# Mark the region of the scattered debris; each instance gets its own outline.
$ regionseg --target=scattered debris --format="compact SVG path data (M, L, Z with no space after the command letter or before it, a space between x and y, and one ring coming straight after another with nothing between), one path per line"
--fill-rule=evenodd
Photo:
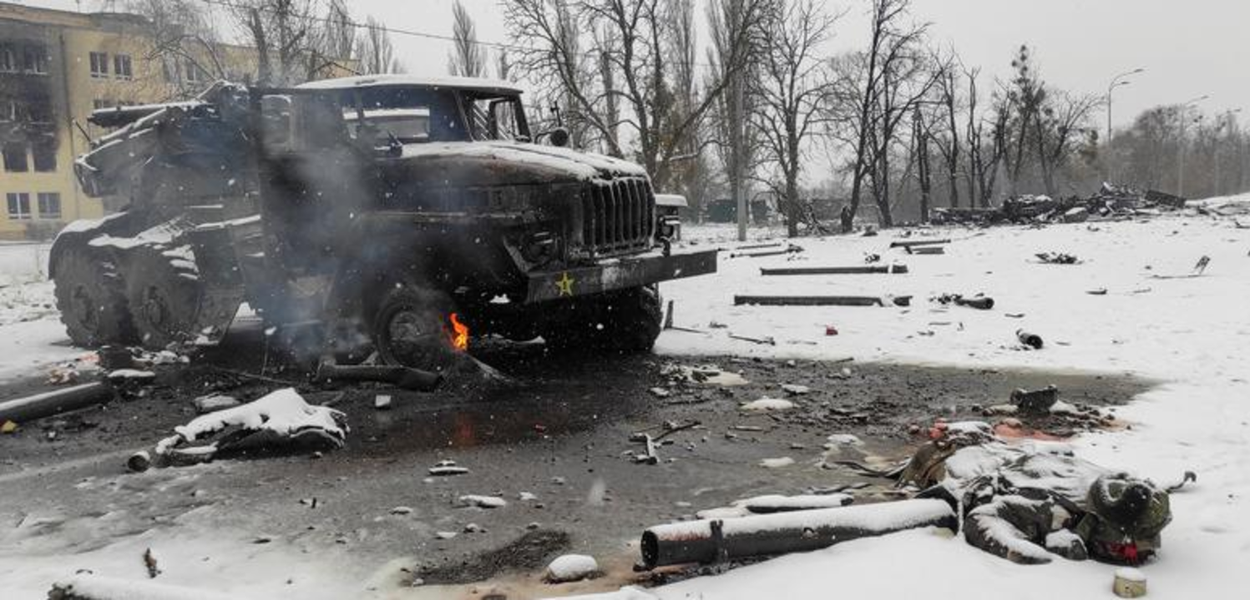
M1043 339L1039 335L1028 332L1022 329L1016 331L1017 340L1024 345L1034 349L1042 349L1044 344Z
M96 382L77 385L72 387L46 392L22 398L0 402L0 422L9 421L21 423L109 402L114 398L114 388L107 382Z
M458 532L444 531L435 532L435 537L440 540L450 540L454 538L458 535Z
M438 462L435 466L428 469L428 474L437 477L454 476L467 474L470 472L468 468L457 466L455 461L449 459L445 459Z
M661 374L678 383L687 383L733 387L748 385L748 381L740 374L721 370L719 366L713 365L691 366L668 364L661 369Z
M818 275L842 275L865 274L907 274L909 270L907 265L897 264L874 266L828 267L780 268L760 268L761 276L795 276Z
M825 331L825 335L828 337L835 336L839 335L839 332L835 326L831 325L826 325Z
M732 334L727 337L737 340L749 342L760 345L776 346L776 341L773 337L757 338L735 335Z
M1070 265L1078 264L1081 262L1076 256L1066 253L1045 252L1034 255L1044 264Z
M648 390L650 394L656 397L661 398L666 398L670 396L671 392L664 388L657 387L653 387Z
M380 394L375 396L373 405L376 410L390 410L392 407L392 395Z
M920 247L907 247L906 250L908 254L917 255L945 255L945 248L940 246L922 246Z
M649 570L664 566L694 563L708 564L727 560L816 550L849 540L882 535L910 529L934 526L958 531L958 518L952 505L943 500L916 499L866 506L854 506L729 518L717 518L668 524L649 528L643 532L641 543L642 565Z
M797 254L805 252L805 248L790 243L785 249L760 252L731 253L728 258L757 258Z
M645 452L641 454L635 454L633 460L635 464L657 465L659 462L659 458L654 439L649 435L643 434L643 442L645 445Z
M932 298L932 301L945 305L954 304L958 306L973 308L981 310L990 310L995 306L995 302L992 298L979 294L970 298L965 297L959 294L943 294Z
M951 239L932 239L930 240L919 240L895 241L890 244L890 248L914 248L928 246L934 246L943 245L951 243Z
M766 397L751 402L745 403L740 406L740 410L750 412L769 412L790 410L795 407L794 403L788 400L767 398Z
M19 428L18 424L15 422L7 419L0 423L0 434L11 434L17 431Z
M1090 295L1100 296L1104 296L1108 294L1108 290L1105 288L1096 288L1098 289L1088 290L1086 293Z
M1020 413L1032 415L1049 414L1058 400L1058 388L1052 384L1043 389L1034 391L1027 391L1023 389L1016 389L1011 394L1011 401L1017 408Z
M887 300L881 297L859 296L759 296L735 295L734 302L735 306L747 305L770 306L852 306L856 307L885 306ZM900 296L889 299L895 306L906 306L910 305L911 296Z
M215 394L196 398L192 402L197 414L205 414L239 406L241 404L236 398L229 396Z
M759 462L759 466L770 469L775 469L789 467L796 463L792 457L781 457L779 458L772 458L764 459Z
M488 509L502 508L507 506L507 501L501 497L480 495L462 495L457 498L457 502L460 506L481 508Z
M1147 578L1139 569L1125 567L1116 570L1114 574L1113 591L1115 595L1121 598L1139 598L1147 595Z
M558 557L547 566L544 575L544 580L548 583L564 583L594 578L600 574L598 564L592 556L571 554Z
M806 395L812 391L810 387L804 385L792 384L782 384L781 387L783 391L790 395Z
M388 511L393 515L408 515L413 513L413 508L406 506L397 506Z
M365 365L343 366L323 362L317 369L317 379L325 381L377 381L392 384L403 389L428 392L437 388L442 381L443 375L401 366L375 366Z
M161 572L158 566L157 560L152 552L151 548L147 548L143 556L143 562L149 576L149 578L156 578Z
M1008 223L1078 223L1094 217L1113 218L1145 214L1153 210L1177 210L1185 207L1185 202L1183 198L1152 190L1144 192L1105 183L1098 192L1085 198L1075 196L1060 200L1043 195L1025 195L1006 199L999 208L988 209L968 208L935 208L932 214L933 223L938 224L994 225Z

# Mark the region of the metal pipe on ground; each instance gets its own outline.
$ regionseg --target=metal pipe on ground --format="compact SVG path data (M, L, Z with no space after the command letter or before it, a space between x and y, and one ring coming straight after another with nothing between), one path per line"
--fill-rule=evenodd
M344 366L324 363L318 367L318 379L329 380L354 381L375 381L393 384L404 389L418 391L432 391L438 387L443 378L440 374L401 366Z
M757 296L735 295L734 300L735 305L784 306L853 306L857 307L878 306L885 306L885 300L880 297L858 296ZM900 296L892 299L892 303L897 306L910 306L911 296Z
M42 393L0 403L0 423L11 421L19 423L32 421L38 419L109 402L114 398L114 389L108 382L93 382Z
M705 564L734 559L818 550L848 540L879 536L906 530L933 526L958 531L958 517L949 502L937 499L914 499L887 503L733 518L674 523L650 528L644 531L641 541L642 562L647 569L673 565L698 563Z
M905 274L909 271L906 265L880 265L876 266L825 267L781 268L772 269L761 268L761 276L790 276L823 275L877 274Z
M925 246L949 244L952 241L949 239L937 239L933 240L894 241L890 244L890 248L911 248L921 246Z

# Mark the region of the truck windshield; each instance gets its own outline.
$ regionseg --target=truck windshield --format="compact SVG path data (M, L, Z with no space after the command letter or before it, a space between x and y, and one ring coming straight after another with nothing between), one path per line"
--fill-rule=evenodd
M470 131L464 124L454 91L449 90L399 87L367 89L360 92L360 112L353 96L346 96L341 103L346 121L352 134L357 137L364 135L375 137L373 142L383 144L393 137L403 143L413 143L465 141L472 139Z

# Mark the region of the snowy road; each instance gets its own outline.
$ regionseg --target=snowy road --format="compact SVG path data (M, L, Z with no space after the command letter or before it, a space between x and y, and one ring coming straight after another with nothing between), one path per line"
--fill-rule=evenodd
M934 392L910 419L996 397L1028 377L1009 374L1008 367L1038 370L1031 384L1056 378L1051 372L1095 372L1104 380L1064 379L1063 388L1113 396L1124 373L1162 382L1119 411L1133 430L1084 436L1073 444L1082 457L1170 482L1185 469L1199 472L1199 486L1173 497L1174 522L1165 532L1162 559L1146 567L1152 598L1225 597L1250 557L1250 361L1242 349L1250 338L1250 232L1223 220L1192 216L1128 222L933 232L956 240L944 256L913 256L887 248L896 235L799 241L808 250L798 258L724 259L718 276L669 284L663 291L676 304L676 323L707 333L665 332L658 347L665 354L834 360L853 356L858 383L821 402L863 404L879 394L897 400L917 377ZM460 597L464 589L394 589L400 565L443 556L430 548L430 531L473 519L498 532L532 520L578 522L573 532L599 531L591 551L622 558L633 551L623 546L643 526L751 493L840 480L845 475L819 468L818 446L836 428L815 422L749 443L730 443L722 437L738 398L730 399L708 443L693 439L712 461L681 460L649 472L622 457L624 435L664 418L700 415L699 405L674 412L630 411L656 402L647 393L656 365L605 377L590 370L570 376L579 386L566 398L545 389L518 400L525 413L488 409L476 413L486 424L510 414L498 440L470 450L439 438L411 441L395 434L311 464L298 460L213 466L128 477L117 472L115 458L128 447L126 427L116 428L112 449L64 447L40 483L49 487L38 510L14 510L12 491L32 484L14 485L12 467L0 475L0 510L25 526L2 534L11 551L0 550L0 574L20 598L42 598L48 578L81 563L125 577L142 577L141 550L154 544L164 548L168 580L267 598L291 589L304 597ZM987 556L958 540L916 531L779 559L640 592L662 598L869 597L1001 598L1109 598L1112 567L1086 562L1022 568ZM30 321L0 322L1 376L23 372L32 363L73 356L53 318L35 310ZM911 308L806 308L734 307L732 297L741 293L915 295ZM759 267L856 265L868 251L910 266L909 275L761 278ZM507 507L517 514L447 512L446 503L455 492L514 495L533 490L555 510ZM476 464L484 477L440 490L421 483L420 472L447 453ZM544 402L555 402L580 426L527 445L514 443L517 430L533 431ZM927 300L938 293L980 293L995 297L994 311L938 307ZM348 440L362 441L400 425L420 415L379 416L366 410L367 419ZM512 597L563 594L630 582L625 568L604 583L521 590ZM1071 252L1085 261L1072 267L1036 264L1035 252ZM6 287L3 298L51 298L45 283ZM1013 333L1022 326L1046 338L1045 350L1021 351ZM781 472L758 469L756 459L792 453L799 463ZM312 495L330 501L313 524L295 517ZM32 445L3 446L7 466L32 461ZM441 432L458 432L457 411L427 415ZM386 511L396 504L411 504L422 516L404 521ZM1178 278L1206 254L1212 264L1201 278ZM798 370L815 378L842 368L803 362ZM921 376L894 364L960 367ZM610 504L591 503L600 476L608 481ZM776 347L739 342L728 335L777 338ZM625 490L658 481L666 491L652 495ZM450 546L454 554L477 543L461 534ZM741 363L770 386L767 366ZM340 513L337 505L358 503L369 508ZM141 419L140 405L129 405L127 418ZM160 417L172 424L184 417L175 410ZM552 485L552 476L567 477L566 486ZM275 542L252 544L263 533ZM814 449L800 455L790 443Z

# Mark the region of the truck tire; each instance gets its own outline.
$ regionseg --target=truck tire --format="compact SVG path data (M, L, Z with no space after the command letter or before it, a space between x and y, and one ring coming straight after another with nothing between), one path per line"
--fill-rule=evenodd
M650 352L661 331L663 318L660 298L657 286L646 286L606 294L596 300L586 299L580 300L583 304L566 314L566 318L549 321L544 330L543 338L552 349L559 352L590 350L603 352L628 353Z
M128 343L134 340L134 332L126 300L124 284L115 265L103 252L86 247L85 241L80 247L67 248L58 255L54 269L56 303L67 332L74 345L89 348L112 343Z
M403 285L391 289L384 294L373 317L370 333L377 354L382 363L426 370L439 371L449 366L455 358L456 351L452 348L445 322L452 311L450 302L441 294L410 285Z
M145 348L157 350L164 349L171 343L192 341L197 335L203 288L194 265L155 248L139 248L131 256L127 267L126 294L136 332L140 342ZM190 251L186 247L177 249L179 254Z

